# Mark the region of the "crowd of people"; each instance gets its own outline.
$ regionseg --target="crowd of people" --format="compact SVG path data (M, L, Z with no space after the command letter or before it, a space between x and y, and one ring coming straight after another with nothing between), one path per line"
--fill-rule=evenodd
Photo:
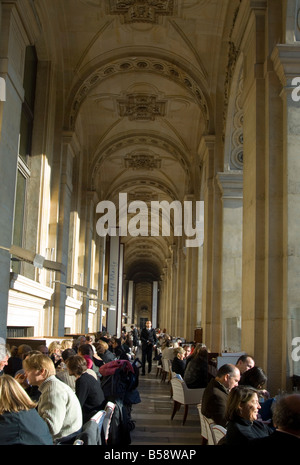
M134 324L127 330L123 328L121 337L111 336L104 331L95 335L82 335L75 339L66 339L62 341L54 341L47 346L41 345L34 350L27 344L8 348L4 341L0 345L0 444L24 444L37 445L72 444L84 426L95 413L104 408L108 400L103 391L101 381L104 366L116 360L133 363L141 356L141 374L151 373L153 360L162 365L164 359L168 360L171 366L172 375L182 378L189 389L204 389L201 405L202 414L225 428L226 434L219 445L242 445L250 441L254 444L272 444L277 442L299 443L300 435L300 393L294 393L280 397L272 398L266 389L267 377L263 370L255 364L254 358L247 354L240 356L235 364L223 364L214 374L209 368L209 351L203 343L188 343L182 338L175 338L168 335L166 330L161 331L153 328L149 320L141 332Z
M267 377L262 368L256 365L253 357L247 354L239 356L235 365L226 363L219 368L214 375L209 368L209 352L204 344L186 344L179 338L170 338L165 332L154 339L154 347L160 355L160 360L166 359L170 360L172 375L181 377L189 389L195 389L204 388L203 396L201 400L201 411L203 415L225 429L226 434L219 444L224 445L246 445L250 440L252 445L275 444L277 439L280 443L299 444L300 434L300 393L294 393L271 397L266 389Z
M3 340L0 346L0 444L40 445L73 444L85 425L99 410L104 409L108 400L104 394L101 383L102 377L100 369L103 365L115 360L129 361L134 359L134 349L131 335L124 331L121 338L111 337L105 332L96 335L83 335L74 340L52 341L49 346L41 345L33 350L29 344L22 344L18 347L8 347Z

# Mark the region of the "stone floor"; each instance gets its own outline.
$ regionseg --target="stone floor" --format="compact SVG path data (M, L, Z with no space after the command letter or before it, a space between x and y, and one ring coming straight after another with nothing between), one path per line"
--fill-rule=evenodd
M167 382L161 382L161 378L156 376L156 368L154 367L151 374L147 374L144 376L139 376L139 384L138 389L141 399L141 403L133 405L132 415L132 419L135 420L136 427L131 433L131 445L201 445L200 423L197 406L190 406L186 422L183 427L182 422L184 409L182 405L172 421L171 418L173 403L171 396L170 384Z

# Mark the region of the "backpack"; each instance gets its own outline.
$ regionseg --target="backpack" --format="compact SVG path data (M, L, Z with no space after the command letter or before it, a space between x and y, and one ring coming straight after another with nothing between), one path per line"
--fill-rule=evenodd
M121 360L115 360L100 367L99 371L102 376L101 381L101 385L105 398L113 401L116 399L120 399L124 400L127 393L133 391L137 387L138 383L138 368L136 363L131 364L129 361Z

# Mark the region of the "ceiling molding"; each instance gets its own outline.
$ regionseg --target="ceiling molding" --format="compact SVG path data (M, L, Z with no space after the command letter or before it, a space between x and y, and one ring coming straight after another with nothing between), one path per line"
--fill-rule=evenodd
M137 49L132 52L130 47L124 56L105 62L97 63L94 67L90 67L85 75L78 79L70 94L68 103L66 107L65 129L74 130L77 118L83 103L93 89L105 80L117 75L124 73L133 73L144 72L155 74L166 79L171 80L179 85L192 95L195 102L201 110L206 129L208 131L212 119L211 104L205 88L203 77L199 76L199 71L191 72L191 64L183 64L181 58L177 56L165 56L161 57L161 52L155 56L155 53L146 55L140 55Z

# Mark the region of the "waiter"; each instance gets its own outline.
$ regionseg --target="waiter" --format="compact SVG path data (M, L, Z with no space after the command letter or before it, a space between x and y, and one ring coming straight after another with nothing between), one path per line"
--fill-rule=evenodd
M151 371L152 365L152 352L157 343L157 339L155 330L152 326L151 320L146 322L146 327L141 331L141 335L140 337L142 345L142 375L145 375L146 361L148 362L148 373L152 372Z

